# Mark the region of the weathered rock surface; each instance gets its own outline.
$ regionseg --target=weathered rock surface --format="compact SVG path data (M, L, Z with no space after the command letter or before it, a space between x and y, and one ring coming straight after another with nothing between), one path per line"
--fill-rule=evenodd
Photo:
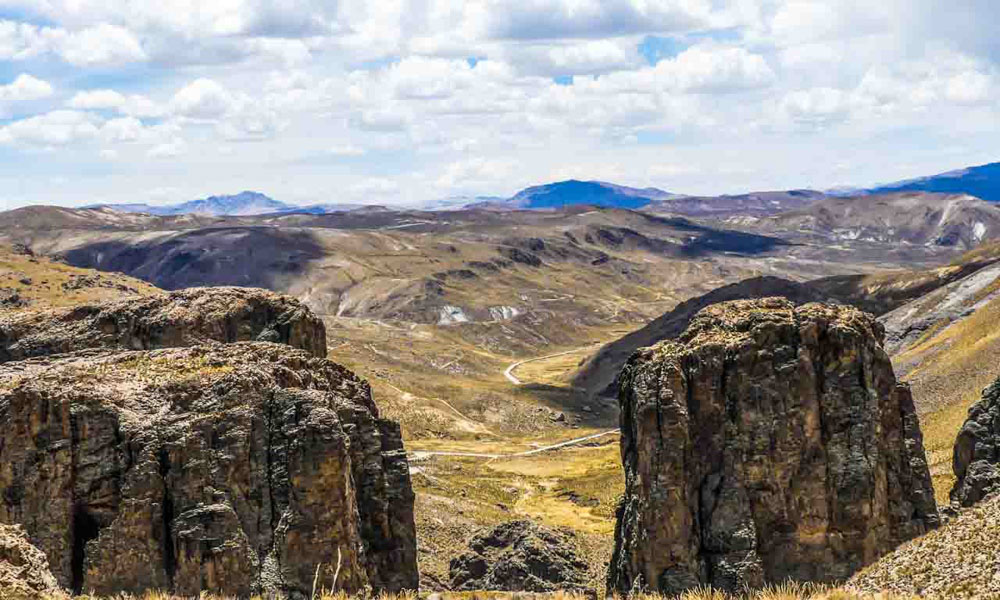
M160 589L195 597L202 591L243 598L252 593L282 592L296 599L308 595L319 567L319 585L349 591L414 589L418 586L412 492L398 424L380 418L367 383L338 365L284 345L256 342L137 352L89 352L0 364L0 522L22 524L34 544L44 552L60 585L105 594Z
M54 598L62 595L55 578L50 571L45 555L30 543L20 526L0 524L0 597L9 600L36 598L44 594Z
M586 584L588 566L579 558L575 536L571 531L540 526L529 521L506 522L471 539L468 552L452 560L450 566L451 586L453 590L465 591L486 590L546 592L583 589Z
M773 298L717 304L701 311L679 339L635 352L623 371L621 391L622 454L626 475L626 492L618 513L615 550L609 570L609 590L627 592L638 587L671 594L702 584L730 590L786 580L829 582L843 579L897 545L939 524L918 423L908 389L896 382L889 359L881 347L882 329L872 316L849 307L809 304L797 308L788 300Z
M325 328L322 321L296 299L260 289L223 287L219 288L194 288L151 297L125 299L97 304L27 313L20 312L0 315L0 362L98 348L136 350L189 346L211 341L225 343L256 340L282 343L306 350L316 356L326 356Z
M953 468L956 480L950 494L951 500L962 506L971 506L992 493L1000 491L1000 378L983 391L982 399L970 408L968 416L957 437L953 454Z

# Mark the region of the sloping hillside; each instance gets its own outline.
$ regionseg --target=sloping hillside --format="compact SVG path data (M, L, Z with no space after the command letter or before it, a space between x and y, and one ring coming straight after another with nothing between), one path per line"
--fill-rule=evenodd
M710 196L683 196L657 200L644 208L651 212L678 214L695 217L719 218L736 217L742 219L760 217L806 207L826 197L822 192L811 190L790 190L786 191L769 191L732 195Z
M996 574L1000 568L1000 496L996 496L966 510L940 528L904 544L854 576L847 585L847 590L865 593L887 593L895 597L915 596L940 599L967 598L995 598L1000 596L1000 579Z
M962 194L935 194L920 192L900 192L880 195L824 198L806 207L756 221L741 220L751 230L772 233L782 233L806 241L824 240L837 244L884 243L917 246L937 246L964 249L971 249L983 241L1000 236L1000 207L974 197Z
M925 444L939 502L945 500L953 481L951 466L953 444L969 407L979 399L982 389L1000 375L1000 296L1000 267L993 265L905 305L883 317L896 371L911 385L925 435Z
M162 294L161 290L144 281L117 273L109 273L75 267L44 257L36 256L24 247L12 248L8 246L0 246L0 310L38 309L63 307L133 296L146 296Z
M604 345L581 366L574 376L572 382L574 386L583 390L588 397L603 395L611 397L617 397L617 377L630 355L637 350L680 335L697 312L709 305L732 300L782 296L798 303L825 300L823 296L805 285L775 277L757 277L715 289L707 294L684 301L671 311L657 318L645 326L625 336Z

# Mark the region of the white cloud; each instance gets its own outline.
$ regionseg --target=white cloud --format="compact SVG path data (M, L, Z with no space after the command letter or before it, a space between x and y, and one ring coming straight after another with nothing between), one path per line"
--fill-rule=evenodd
M353 126L359 129L377 132L395 132L407 130L413 118L409 112L403 110L386 108L377 108L361 111L353 117L351 122Z
M39 177L16 174L24 196L57 194L40 184L58 173L80 187L105 185L110 196L156 187L165 172L196 184L178 184L178 195L195 197L207 186L245 186L288 191L289 197L314 197L316 189L338 189L364 197L396 196L399 201L439 195L442 188L501 194L562 174L650 181L679 192L740 191L744 186L817 185L845 175L832 167L852 155L851 178L881 180L895 176L858 148L879 147L876 156L897 155L909 171L946 153L951 166L993 157L1000 120L997 80L1000 67L1000 40L992 30L994 6L986 0L962 0L960 10L942 11L936 0L765 0L425 0L338 0L128 2L124 0L0 0L19 20L0 20L0 58L25 77L0 83L0 113L21 118L0 127L2 139L11 148L59 153L56 161L35 161ZM65 167L100 158L117 154L116 175L100 184ZM146 155L171 159L150 170L127 171ZM662 45L652 66L639 48Z
M518 166L514 161L503 159L489 159L478 157L452 163L446 167L443 174L436 180L435 185L439 188L445 190L478 189L487 190L493 188L499 182L510 177Z
M354 184L350 186L349 191L358 196L385 196L398 194L400 190L399 184L391 179L383 178L370 178Z
M360 147L349 144L345 144L332 147L328 149L329 153L335 156L348 157L355 157L362 156L366 153L365 149Z
M513 2L496 3L488 13L486 26L490 35L499 38L518 39L595 38L644 33L679 31L708 27L717 17L712 10L712 4L706 0L648 2L624 0L537 0L530 2Z
M108 65L115 65L146 60L147 56L138 40L132 32L125 28L105 23L67 34L58 45L58 53L69 63L77 66Z
M629 44L623 44L610 40L593 40L580 44L557 47L550 50L549 54L555 66L567 68L573 70L598 70L635 64L636 60L632 58L637 54L634 49L627 50Z
M139 140L144 136L145 130L143 123L140 120L133 117L122 117L109 120L101 126L101 136L106 140L112 142L134 142Z
M58 110L17 121L0 128L0 143L34 147L62 146L79 140L92 138L98 134L99 130L94 118L86 113L67 110Z
M161 143L154 146L147 151L148 158L164 159L175 158L182 156L185 152L186 148L186 143L180 139L175 139L168 142Z
M27 74L22 73L11 83L4 85L0 85L0 101L25 101L36 100L48 97L52 95L54 90L50 83Z
M133 94L127 96L111 89L97 89L77 92L67 103L67 107L83 110L115 110L122 114L142 118L164 116L167 110L143 95Z
M798 123L815 126L826 125L846 119L851 111L851 98L849 94L840 90L826 87L819 87L806 90L800 90L789 93L781 100L780 109L788 119Z
M76 93L66 105L72 108L84 110L93 109L117 109L123 106L126 102L126 97L122 94L114 90L108 89L81 91Z
M762 56L748 51L742 48L718 48L697 46L686 50L673 59L661 61L655 67L655 77L671 89L700 92L727 92L758 88L770 85L776 80L776 75Z
M231 108L233 101L232 97L226 89L216 81L206 78L199 78L180 89L173 97L170 102L170 108L177 115L199 119L213 119L221 117Z
M0 22L0 59L13 60L24 60L43 55L52 54L75 66L112 66L146 60L147 56L136 36L126 28L106 23L97 23L92 26L73 31L58 27L43 27L28 23L5 20Z
M945 84L944 97L949 101L961 104L974 104L987 101L995 97L995 84L992 77L984 73L976 71L964 71L948 78Z

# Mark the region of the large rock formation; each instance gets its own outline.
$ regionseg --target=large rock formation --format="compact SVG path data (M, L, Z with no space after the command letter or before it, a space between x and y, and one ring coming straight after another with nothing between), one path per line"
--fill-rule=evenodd
M965 506L971 506L992 493L1000 491L1000 378L983 391L982 399L970 408L968 416L957 437L953 455L953 468L956 480L950 494L952 502Z
M668 594L705 584L729 590L787 580L840 581L900 543L938 525L938 519L919 429L909 390L896 382L889 359L881 347L882 328L871 316L852 308L813 304L796 307L785 299L773 298L717 304L700 312L678 340L636 352L624 368L621 389L622 456L626 474L626 492L618 513L615 550L609 572L609 590L623 592L643 588Z
M260 289L222 287L218 288L194 288L151 297L126 299L97 304L35 312L19 312L0 315L0 362L95 348L138 350L188 346L211 341L225 343L256 340L284 343L303 349L316 356L326 356L325 328L322 321L296 299Z
M491 590L543 592L582 590L587 584L587 564L579 557L575 535L568 530L546 528L528 521L511 521L471 538L469 551L450 561L451 589L464 591Z
M354 592L370 585L376 590L414 589L418 586L412 492L398 425L380 418L367 383L338 365L284 345L258 342L134 352L83 351L58 357L5 363L0 371L0 523L21 523L34 544L44 552L60 585L105 594L159 589L194 597L204 590L231 597L278 591L299 599L308 595L318 573L318 586Z
M28 600L45 596L53 600L63 595L54 577L50 571L45 555L31 544L19 526L0 524L0 598L7 600Z

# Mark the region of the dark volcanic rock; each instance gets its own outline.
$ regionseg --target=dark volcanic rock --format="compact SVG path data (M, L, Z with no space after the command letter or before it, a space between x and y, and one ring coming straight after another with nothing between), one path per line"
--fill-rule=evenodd
M936 526L938 519L921 437L909 390L896 382L889 359L881 347L882 329L872 316L849 307L809 304L798 307L783 298L727 302L701 310L678 340L635 352L623 371L621 390L622 457L626 473L626 492L618 513L615 550L609 570L609 590L623 592L643 588L668 594L705 584L728 590L790 580L827 582L843 579L897 545Z
M306 350L316 356L326 356L326 336L324 323L296 299L260 289L259 288L194 288L146 298L132 298L99 304L29 313L7 314L0 316L0 362L95 348L138 350L188 346L211 341L225 343L256 340L282 343Z
M0 522L22 524L34 544L44 552L59 583L74 590L92 590L100 594L160 589L184 596L197 596L202 590L230 597L275 592L301 598L308 595L319 567L319 586L354 592L369 584L377 590L415 589L418 585L412 491L398 424L380 418L367 383L340 366L284 345L256 342L137 352L84 351L59 357L5 363L0 372Z
M464 591L489 590L543 592L583 589L586 585L587 565L578 557L575 536L571 531L546 528L527 521L514 521L501 524L492 530L474 537L470 542L470 551L452 560L450 564L451 589Z
M63 595L54 577L50 571L45 555L29 542L21 526L0 524L0 597L6 600L29 599L45 596L54 599Z
M953 466L956 481L950 494L952 501L962 506L971 506L992 493L1000 491L1000 378L983 391L982 399L970 408L968 416L957 437L954 449Z

